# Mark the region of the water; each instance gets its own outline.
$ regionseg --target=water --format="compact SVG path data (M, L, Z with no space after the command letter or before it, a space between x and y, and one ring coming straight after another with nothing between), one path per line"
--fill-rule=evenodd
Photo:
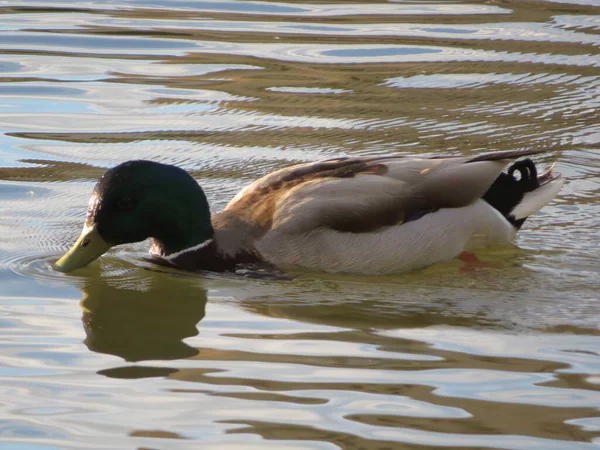
M289 449L417 449L425 448L600 449L600 3L596 0L524 2L308 2L144 0L128 1L4 1L0 2L0 299L0 448L9 450L170 448ZM192 275L159 268L144 260L148 243L123 246L75 275L58 274L49 267L78 236L91 186L106 168L128 159L141 158L180 165L191 172L204 187L216 212L242 187L267 172L294 163L344 155L469 153L518 148L549 148L541 163L555 162L568 181L556 200L529 220L513 245L480 254L491 266L466 272L458 260L401 276L359 277L306 274L292 280L251 279L230 275Z

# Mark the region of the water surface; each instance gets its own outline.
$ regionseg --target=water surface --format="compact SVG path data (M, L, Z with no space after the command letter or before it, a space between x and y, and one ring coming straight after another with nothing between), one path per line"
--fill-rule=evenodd
M600 4L594 0L497 2L257 1L7 1L0 2L0 432L0 447L10 449L230 448L235 449L370 449L399 448L600 449ZM252 279L238 275L186 274L159 268L145 261L147 243L123 246L72 276L53 272L49 267L79 234L88 197L97 178L108 168L128 159L140 158L180 165L203 185L214 211L220 210L238 190L261 175L290 164L338 156L391 154L470 154L517 148L547 148L549 153L536 159L543 165L554 162L568 181L554 202L529 219L513 245L480 254L489 266L467 271L458 260L401 276L367 277L304 274L292 280Z

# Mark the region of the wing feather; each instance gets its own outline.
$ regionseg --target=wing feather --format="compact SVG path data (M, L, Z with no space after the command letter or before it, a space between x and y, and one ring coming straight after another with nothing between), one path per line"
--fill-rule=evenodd
M498 152L469 157L459 156L420 158L401 156L393 156L354 158L341 158L294 166L274 172L258 180L246 188L229 203L222 214L232 212L254 228L253 235L273 230L286 233L305 233L324 227L347 232L367 232L418 218L425 213L443 208L455 208L469 205L482 197L510 161L517 158L543 152L539 150L519 150L508 152Z

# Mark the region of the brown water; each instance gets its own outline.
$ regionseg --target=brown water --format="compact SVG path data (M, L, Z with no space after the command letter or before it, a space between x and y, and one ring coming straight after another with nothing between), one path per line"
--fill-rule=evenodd
M109 1L4 1L0 2L0 448L9 450L74 449L338 449L498 448L503 449L600 449L600 4L598 0L461 2L306 2L157 0ZM514 245L480 255L494 266L465 272L457 261L405 275L373 278L306 274L293 280L255 280L232 275L203 276L164 271L144 261L147 243L121 247L75 275L62 275L48 267L78 236L91 187L105 169L127 159L140 158L181 165L199 179L216 212L245 184L272 170L293 163L343 155L424 153L476 154L490 149L549 148L541 163L555 162L568 181L556 201L529 220Z

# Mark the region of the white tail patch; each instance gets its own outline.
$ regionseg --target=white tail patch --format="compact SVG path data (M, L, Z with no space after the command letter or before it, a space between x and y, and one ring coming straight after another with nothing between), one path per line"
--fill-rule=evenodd
M564 183L564 179L557 179L547 183L532 191L526 193L520 203L515 206L511 213L517 221L518 220L525 218L538 211L552 200L557 194Z

